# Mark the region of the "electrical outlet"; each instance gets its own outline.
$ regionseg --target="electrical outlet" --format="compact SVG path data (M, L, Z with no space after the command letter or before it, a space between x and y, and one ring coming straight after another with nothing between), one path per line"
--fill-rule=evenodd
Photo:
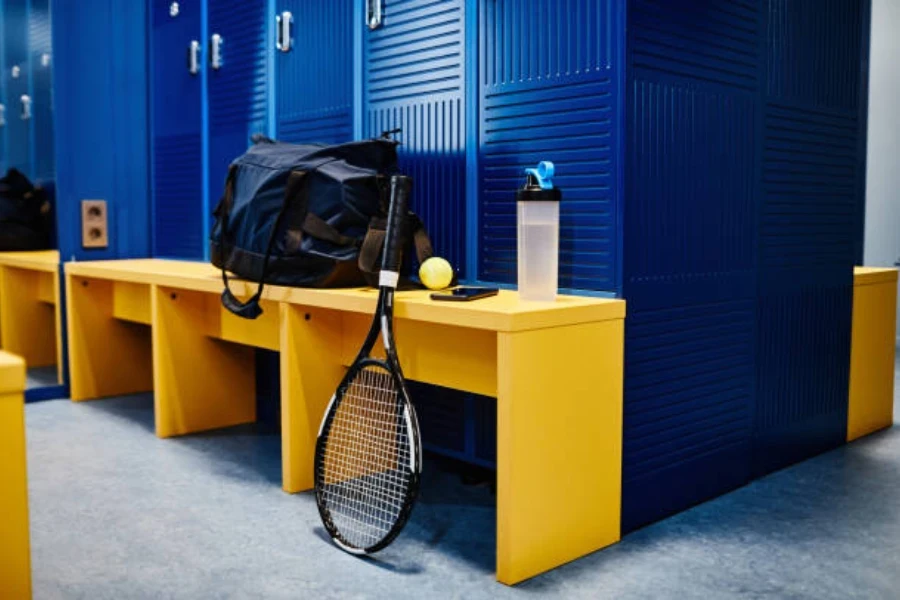
M108 223L107 202L104 200L82 200L81 204L82 212L82 246L85 248L107 248L109 244L108 237Z

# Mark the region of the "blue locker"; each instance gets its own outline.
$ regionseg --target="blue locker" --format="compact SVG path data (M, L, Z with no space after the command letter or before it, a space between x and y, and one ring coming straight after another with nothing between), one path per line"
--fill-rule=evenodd
M758 476L844 443L846 433L852 296L852 270L857 257L865 168L866 71L860 66L868 48L868 3L855 0L769 0L765 41L767 70L761 93L763 103L761 199L759 257L758 400L755 423L754 471Z
M275 4L279 16L289 13L291 40L290 48L276 53L276 135L278 139L295 143L310 142L339 143L353 139L354 117L354 79L353 0L278 0Z
M54 118L52 107L52 64L51 19L49 0L31 0L29 25L30 59L32 82L34 143L33 148L34 165L33 176L36 181L45 182L53 180L55 175Z
M412 206L425 223L438 254L448 259L465 278L466 252L466 151L465 0L383 0L383 21L378 28L363 30L363 134L372 137L400 127L400 168L414 178L415 184ZM366 28L365 22L357 22L354 27Z
M211 0L208 5L209 41L206 53L208 101L209 202L214 205L222 191L230 162L248 149L250 136L256 132L268 133L268 76L267 14L265 3L240 0ZM219 45L219 65L214 65L214 45Z
M622 101L624 8L616 0L539 0L531 3L514 0L489 0L480 4L479 149L479 182L478 231L469 232L479 238L478 279L515 284L517 278L515 189L523 183L523 169L545 159L555 161L558 175L554 182L564 190L560 221L559 283L562 288L616 292L621 288L618 262L620 197L621 127L625 115Z
M203 259L206 244L204 225L208 218L204 206L202 95L205 72L202 23L203 3L199 0L190 0L174 3L167 0L153 0L151 4L151 34L150 57L151 73L153 252L154 256ZM193 59L196 72L192 74L189 67Z
M9 116L9 107L8 97L6 92L7 72L7 68L5 58L5 44L0 40L0 176L6 173L7 167L7 133L8 127L7 120ZM5 32L4 25L5 3L0 0L0 32Z
M32 150L32 134L33 110L31 92L28 40L29 5L27 0L7 0L5 5L3 37L2 42L5 48L5 67L3 72L7 96L9 100L7 112L7 163L9 167L14 167L31 176L33 171Z
M626 321L623 462L623 531L627 531L744 484L749 480L755 393L756 250L759 47L763 12L760 5L738 1L661 3L649 0L632 0L628 6L627 144L623 217L623 293L629 309Z

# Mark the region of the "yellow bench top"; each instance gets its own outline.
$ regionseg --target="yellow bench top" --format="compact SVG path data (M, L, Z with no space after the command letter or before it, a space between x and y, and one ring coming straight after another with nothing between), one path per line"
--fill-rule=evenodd
M898 278L898 268L869 267L854 267L854 281L855 285L863 285L888 282L897 282Z
M576 296L559 296L555 302L522 302L515 291L503 290L495 297L464 303L432 301L425 290L397 292L395 314L399 318L496 331L511 332L625 318L625 300ZM223 287L220 271L208 263L159 259L136 259L132 260L77 262L65 263L67 275L147 284L221 294ZM266 286L263 298L272 301L353 312L372 314L378 291L371 288L337 289L319 289ZM256 292L256 283L234 280L231 290L241 298Z
M40 271L57 272L60 261L60 256L58 250L43 250L39 251L0 252L0 265Z
M5 351L0 350L0 394L15 393L20 393L25 390L26 382L26 369L24 360L20 357Z

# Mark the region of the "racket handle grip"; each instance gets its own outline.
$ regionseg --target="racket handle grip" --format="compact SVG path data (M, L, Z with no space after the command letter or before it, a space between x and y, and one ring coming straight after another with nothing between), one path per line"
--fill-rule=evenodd
M401 255L401 246L403 238L403 233L412 187L412 178L400 175L391 176L390 187L390 201L386 231L385 245L381 267L383 271L398 272L400 265Z

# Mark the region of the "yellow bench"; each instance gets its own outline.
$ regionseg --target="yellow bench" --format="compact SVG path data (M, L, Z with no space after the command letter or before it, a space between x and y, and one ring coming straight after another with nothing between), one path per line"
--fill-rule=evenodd
M897 269L856 267L854 277L849 406L848 413L847 441L851 441L880 429L891 426L893 422L893 407L896 331L896 313L898 274Z
M42 367L56 365L58 382L62 383L62 355L60 313L59 267L60 261L59 252L55 250L26 252L0 252L0 347L23 358L29 367Z
M31 581L26 456L24 407L25 371L25 362L19 357L0 351L0 597L22 599L31 598Z
M516 292L504 291L496 297L465 304L432 302L425 291L398 292L395 311L398 352L407 378L497 398L497 578L510 585L618 541L620 534L623 339L625 304L620 300L562 296L556 303L521 303ZM311 489L315 438L325 406L363 339L378 295L373 289L325 290L267 287L262 304L265 313L255 322L234 317L220 306L221 276L208 264L152 260L66 263L71 399L80 400L154 389L157 436L164 437L255 421L255 381L253 347L280 351L283 464L283 488L290 493ZM234 282L235 294L246 296L256 288L245 282Z

